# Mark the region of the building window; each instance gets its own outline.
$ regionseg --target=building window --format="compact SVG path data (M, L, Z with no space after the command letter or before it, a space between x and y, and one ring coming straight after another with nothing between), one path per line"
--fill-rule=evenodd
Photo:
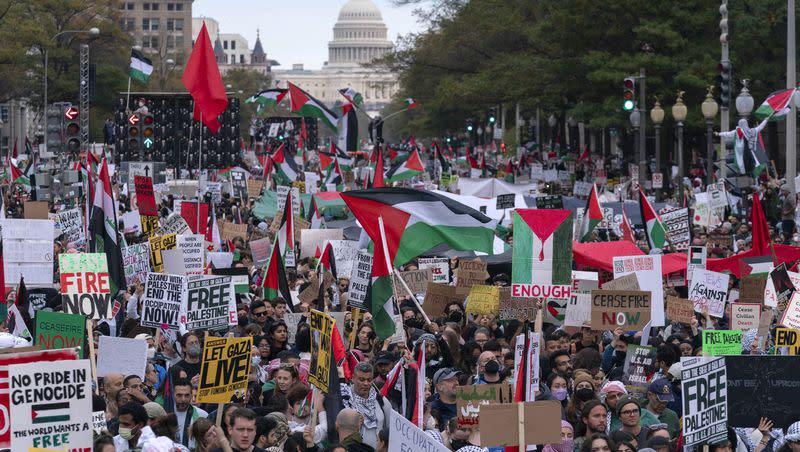
M176 3L175 6L175 11L183 11L184 9L184 5L181 3Z
M157 31L159 28L159 19L155 18L154 18L150 20L151 30L153 31Z
M147 18L143 19L142 20L142 30L147 31L150 29L150 19L145 19Z
M234 40L235 41L231 41L231 50L236 50L236 41Z
M166 38L166 46L169 50L170 49L174 48L174 36L170 35L169 34Z
M135 26L135 20L133 19L120 19L120 28L125 31L133 31L133 30Z
M143 3L143 10L148 11L151 9L151 4L149 3Z
M159 43L158 36L143 36L142 41L142 47L145 48L151 48L156 49L159 47Z
M135 9L135 4L131 2L127 2L129 3L126 3L126 9L130 11L131 11Z
M228 42L229 41L225 40L223 42L223 47L226 51L228 48Z
M167 3L167 11L174 11L175 9L175 4L173 3Z
M175 47L178 48L182 48L184 44L183 43L184 41L182 36L175 36Z
M245 64L245 56L246 55L242 54L240 56L240 64Z
M3 122L8 123L9 121L9 110L7 106L4 106L0 107L0 118Z
M153 11L158 11L159 9L159 3L153 3L152 2L151 7Z
M170 31L182 31L183 29L183 19L167 19L167 30Z

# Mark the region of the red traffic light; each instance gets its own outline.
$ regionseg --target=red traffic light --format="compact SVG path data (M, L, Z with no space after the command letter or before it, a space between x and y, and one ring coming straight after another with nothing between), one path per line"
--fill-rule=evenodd
M148 115L144 117L144 123L147 125L153 124L154 120L153 116L149 115Z
M131 125L136 125L140 120L139 116L136 114L131 114L128 119L128 123Z
M67 119L72 120L79 115L79 110L74 107L70 107L66 110L65 110L64 114Z
M634 80L631 78L626 78L624 81L624 85L623 85L626 90L633 90L634 88Z
M72 122L74 123L69 123L67 126L67 134L71 136L74 135L78 134L80 130L80 126L76 123Z

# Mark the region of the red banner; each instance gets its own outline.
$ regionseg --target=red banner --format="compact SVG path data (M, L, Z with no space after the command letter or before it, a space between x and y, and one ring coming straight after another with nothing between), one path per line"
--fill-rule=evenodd
M141 216L158 216L158 211L154 195L153 182L151 177L148 177L136 175L134 178L135 189L138 209Z
M191 202L183 201L181 204L181 215L187 223L193 234L201 234L205 235L208 221L209 208L207 203L200 203L199 214L199 229L198 226L198 202Z

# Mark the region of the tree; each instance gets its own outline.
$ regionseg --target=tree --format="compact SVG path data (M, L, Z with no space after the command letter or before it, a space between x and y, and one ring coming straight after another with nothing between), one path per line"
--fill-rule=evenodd
M223 76L223 83L227 86L231 87L227 89L238 93L240 101L240 135L244 138L249 137L249 127L251 119L256 113L257 104L252 103L248 104L244 103L245 99L262 90L268 89L271 84L271 75L258 71L241 68L235 68L227 71Z

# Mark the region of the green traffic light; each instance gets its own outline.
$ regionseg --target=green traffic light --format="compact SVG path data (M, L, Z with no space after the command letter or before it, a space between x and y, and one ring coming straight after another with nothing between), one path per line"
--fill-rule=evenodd
M470 126L467 126L467 131L470 132L473 130L473 126L472 125L468 125Z
M626 111L630 111L634 109L634 102L631 100L625 100L623 104L623 109Z
M492 117L489 117L489 122L491 123L495 123L496 119L494 116L490 116Z

